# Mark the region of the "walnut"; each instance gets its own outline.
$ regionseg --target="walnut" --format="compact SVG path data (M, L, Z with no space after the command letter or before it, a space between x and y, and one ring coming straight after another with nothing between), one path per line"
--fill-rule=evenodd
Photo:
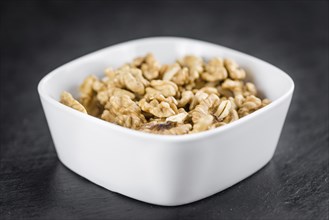
M245 99L243 95L239 94L235 96L234 99L235 103L238 107L242 107L242 105Z
M163 75L162 79L164 80L168 80L168 81L172 79L174 75L178 73L181 68L179 64L178 63L174 63L174 64L169 66L167 65L164 67L166 68L163 74Z
M184 112L180 112L182 113L179 113L176 115L171 116L166 119L166 121L181 123L183 123L184 122L188 115L188 113Z
M230 59L224 59L224 64L229 73L230 78L236 80L240 80L245 78L246 74L245 70L241 69L236 62Z
M200 73L203 71L203 60L199 57L191 55L188 55L182 58L183 59L178 60L178 62L181 66L186 67L189 69L189 77L191 82L195 81L198 77L199 78Z
M189 83L190 79L189 80L189 75L188 68L185 67L183 68L182 69L178 63L176 63L172 65L168 67L167 67L166 71L163 75L163 80L169 80L173 82L178 85L183 85Z
M211 94L205 99L200 102L195 108L192 112L192 120L194 124L193 129L195 131L201 131L209 129L213 124L213 118L214 110L218 107L220 100L218 96L214 94Z
M107 85L103 82L99 80L96 80L92 85L92 87L95 92L99 92L104 91L107 89Z
M153 88L149 87L147 88L146 89L146 95L145 93L144 98L151 99L161 95L163 94L159 91Z
M192 100L189 107L190 110L194 109L196 105L197 105L203 100L207 98L210 95L208 94L203 91L197 91Z
M199 72L202 72L203 70L203 62L202 58L192 55L186 55L186 56L179 60L177 61L183 66L185 66L189 68L189 69L193 69Z
M65 105L81 112L86 113L87 113L87 112L83 105L82 105L76 100L75 100L71 94L65 91L63 92L62 93L60 98L60 102Z
M177 101L172 97L165 98L163 95L161 95L148 99L144 98L140 100L138 104L143 111L150 113L155 116L161 118L165 117L169 117L178 113L177 105Z
M96 97L99 102L101 105L105 105L109 100L110 96L108 92L109 91L102 91L98 93Z
M203 131L210 129L213 124L214 118L212 115L205 115L205 116L195 123L193 127L193 133Z
M181 98L178 103L178 107L183 107L187 105L188 104L190 104L194 97L194 96L193 92L189 91L183 91L181 95Z
M121 95L123 96L114 96L110 97L109 102L105 105L105 109L101 117L103 119L110 122L129 128L137 129L138 128L144 123L146 122L145 118L141 111L140 107L133 101L132 101L130 97L126 95Z
M152 88L147 88L147 93L157 93L166 97L173 96L175 96L178 90L178 86L174 83L170 81L162 80L152 80L150 84Z
M229 114L224 120L225 123L230 123L239 119L239 117L237 111L233 109L232 108Z
M244 92L244 96L254 95L255 96L257 95L257 91L256 87L253 83L247 82L245 85Z
M258 98L252 95L247 97L246 97L241 107L238 111L239 116L242 117L247 115L262 107L262 101Z
M133 101L132 101L130 97L125 95L121 95L123 96L111 96L109 102L105 105L105 109L109 110L115 113L115 114L119 114L140 113L140 109L138 105Z
M205 72L202 73L201 76L202 79L209 82L213 82L226 79L228 75L227 71L224 66L223 61L221 58L213 58L206 64L205 68Z
M146 79L151 80L156 78L159 76L159 72L161 67L157 60L154 58L153 54L150 53L146 55L144 59L144 63L141 64L141 69L143 73L143 75Z
M103 77L101 81L108 86L113 86L114 82L114 80L117 76L117 72L114 71L113 68L109 68L111 67L107 68L104 71L105 76Z
M244 86L247 88L251 89L250 92L244 92L245 89L242 81L227 79L221 84L222 89L224 89L228 90L232 92L234 96L235 103L237 106L238 107L242 107L242 105L245 99L245 96L242 94L252 94L257 91L253 90L252 85Z
M143 77L142 72L140 69L135 68L131 68L128 66L124 66L116 71L116 75L113 79L113 84L111 84L115 87L121 88L125 88L139 95L143 95L145 92L145 87L148 86L149 82Z
M113 96L120 96L127 95L129 98L134 99L135 97L136 96L132 93L126 90L118 88L113 87L109 87L107 90L98 92L97 97L97 98L100 103L100 104L104 105L108 102L110 97Z
M128 65L134 68L138 68L142 70L143 75L146 79L151 80L157 78L159 75L160 70L161 66L152 53L149 53L145 55L147 56L142 57L138 57L136 58L129 64Z
M224 89L232 91L235 96L238 95L242 94L243 88L243 83L242 81L227 79L221 84L221 88Z
M226 117L228 116L231 110L232 106L231 101L229 100L224 100L226 101L222 101L219 105L218 108L214 114L217 118L220 122L221 121Z
M243 107L248 107L250 109L256 109L260 107L262 103L261 99L258 98L252 95L247 97L246 97L245 101L242 106Z

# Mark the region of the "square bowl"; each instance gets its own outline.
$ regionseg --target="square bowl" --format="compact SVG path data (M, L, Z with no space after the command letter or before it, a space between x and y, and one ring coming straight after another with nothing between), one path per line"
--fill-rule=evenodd
M37 87L58 156L61 162L74 172L103 187L135 199L154 204L167 206L182 205L202 199L221 191L239 182L257 171L270 161L274 153L292 97L294 86L292 79L284 72L270 64L240 52L207 42L183 38L169 37L155 37L131 41L106 48L74 60L56 69L44 77ZM100 76L107 67L116 67L148 52L152 52L161 63L170 63L187 54L197 55L206 58L217 56L231 58L247 71L249 77L265 97L271 99L272 103L257 111L225 126L200 133L176 136L149 134L125 128L82 113L63 105L59 101L60 93L65 90L71 92L74 96L78 95L78 87L85 77L92 73Z

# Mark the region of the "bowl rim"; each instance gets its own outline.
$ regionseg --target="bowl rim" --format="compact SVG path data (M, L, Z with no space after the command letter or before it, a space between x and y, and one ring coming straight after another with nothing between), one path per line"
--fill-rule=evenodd
M242 52L219 45L201 40L198 40L189 38L166 36L160 36L158 37L151 37L143 38L127 41L109 46L91 53L82 56L74 59L56 68L47 74L39 81L37 89L40 97L55 107L81 118L81 120L86 120L108 129L115 129L119 132L124 133L127 135L133 136L141 138L150 139L161 141L172 142L192 141L198 139L206 138L233 129L243 123L245 123L269 110L274 108L279 105L293 93L295 85L291 77L286 73L272 64ZM220 127L213 129L192 134L176 135L168 135L148 133L120 126L103 120L98 118L78 111L62 104L58 101L48 95L44 88L48 81L66 67L78 62L82 59L86 59L99 53L101 53L106 50L112 49L128 44L134 44L143 43L146 41L187 41L191 43L198 43L207 44L211 46L221 47L222 49L231 51L245 56L249 59L269 65L276 70L289 82L290 86L287 92L266 106L240 119Z

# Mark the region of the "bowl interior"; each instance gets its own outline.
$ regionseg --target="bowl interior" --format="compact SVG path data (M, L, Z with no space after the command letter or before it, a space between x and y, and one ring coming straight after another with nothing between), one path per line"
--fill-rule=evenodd
M48 96L53 99L58 100L61 92L65 90L71 92L74 96L78 97L78 88L84 78L90 74L94 74L98 76L103 76L104 69L110 67L116 68L125 63L130 61L136 57L144 55L151 51L161 63L172 63L177 59L187 54L191 54L200 56L206 59L217 56L224 58L232 58L243 68L247 71L248 78L254 83L262 95L274 101L290 91L293 87L293 83L290 77L282 71L270 64L258 59L240 52L227 48L213 44L196 40L170 37L156 37L136 40L112 46L79 58L58 68L46 76L41 82L39 86L39 91L44 95Z

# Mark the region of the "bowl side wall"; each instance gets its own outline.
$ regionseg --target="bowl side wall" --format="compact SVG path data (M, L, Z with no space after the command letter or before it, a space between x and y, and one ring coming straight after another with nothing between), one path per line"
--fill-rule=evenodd
M70 169L93 182L108 189L145 202L162 205L181 205L204 198L220 191L242 180L264 166L271 158L275 150L289 104L290 97L280 105L237 127L217 134L191 141L168 143L145 138L131 137L115 129L104 127L82 120L73 112L55 108L44 101L42 101L50 129L59 158Z

